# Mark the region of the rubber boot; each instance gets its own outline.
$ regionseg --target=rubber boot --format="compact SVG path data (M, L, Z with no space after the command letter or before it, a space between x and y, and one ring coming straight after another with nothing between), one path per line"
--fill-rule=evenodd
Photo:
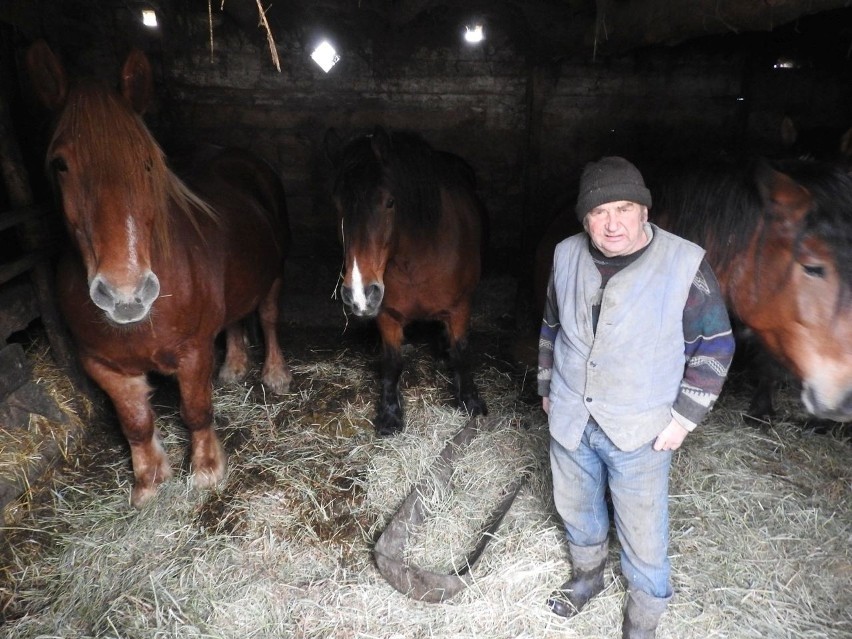
M637 589L630 589L628 594L622 629L622 639L655 639L656 631L660 618L671 600L671 596L660 598L656 597Z
M587 547L578 547L569 544L570 553L572 558L573 572L571 578L554 591L547 600L547 604L553 613L566 618L570 618L576 615L590 600L604 589L604 573L608 544L605 542L599 546Z

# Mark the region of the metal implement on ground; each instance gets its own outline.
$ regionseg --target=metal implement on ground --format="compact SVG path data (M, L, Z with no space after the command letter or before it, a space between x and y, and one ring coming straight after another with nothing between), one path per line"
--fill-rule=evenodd
M519 476L506 489L498 505L486 522L478 540L463 566L453 573L447 574L434 572L405 561L405 549L411 535L426 519L425 504L436 491L448 488L451 484L454 464L477 434L493 429L501 420L497 418L478 417L473 419L448 442L436 460L428 477L419 481L396 512L374 547L374 556L380 572L391 585L400 592L414 599L434 603L446 601L470 585L474 578L471 572L511 506L525 479L524 475Z

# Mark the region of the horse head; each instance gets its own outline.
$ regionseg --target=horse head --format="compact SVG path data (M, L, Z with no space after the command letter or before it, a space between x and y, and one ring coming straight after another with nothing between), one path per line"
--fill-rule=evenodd
M340 238L344 249L344 269L341 293L344 302L356 316L375 317L384 299L386 269L391 262L399 272L410 275L410 255L423 247L425 242L434 242L440 230L444 204L443 193L449 176L470 193L474 180L471 169L459 159L450 162L446 154L437 152L418 135L406 132L389 132L377 126L371 135L355 139L344 147L338 158L333 197L338 214Z
M116 325L134 324L147 317L160 291L159 279L152 269L152 241L157 234L165 234L162 223L168 200L168 173L163 153L140 118L152 99L152 67L143 53L134 50L129 54L121 71L120 92L93 80L71 83L62 64L46 44L40 40L27 51L26 63L36 94L44 105L55 114L55 130L46 155L46 167L60 201L67 227L86 269L90 299Z
M793 177L764 165L757 173L757 182L764 209L764 227L752 241L755 271L748 286L741 280L737 286L728 286L735 312L744 319L772 353L789 367L802 381L802 400L808 411L818 417L843 421L852 419L852 246L852 179L842 171L819 173L815 170Z
M347 308L356 316L374 317L378 314L385 293L384 272L393 251L397 235L396 231L397 203L389 171L392 161L391 137L385 130L377 127L372 136L354 140L344 148L338 162L337 178L334 190L334 199L338 216L340 239L344 251L343 280L340 287L341 297Z

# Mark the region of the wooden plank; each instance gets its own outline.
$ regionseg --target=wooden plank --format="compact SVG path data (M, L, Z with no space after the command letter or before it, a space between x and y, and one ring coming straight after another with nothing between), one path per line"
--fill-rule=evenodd
M30 379L30 367L27 361L22 347L18 344L12 344L0 349L0 401L3 401L6 397L29 381Z
M44 216L45 212L43 208L34 206L26 206L5 211L0 211L0 231L4 231L17 225L34 221Z
M0 343L5 342L12 333L23 330L33 321L39 317L39 309L32 286L26 280L20 280L0 287Z
M36 265L50 257L48 251L36 251L28 254L18 259L8 263L0 265L0 285L6 283L19 276L33 269Z
M20 416L17 421L20 426L25 427L29 424L29 417L33 414L40 415L55 423L68 424L69 418L60 408L57 403L44 386L37 383L29 378L25 383L0 402L0 416L5 415L13 416L12 420L16 414Z
M53 265L48 258L50 254L45 248L29 254L20 262L1 267L8 270L4 277L0 275L0 285L23 272L29 271L30 280L40 308L42 321L49 340L55 361L68 375L78 390L96 402L92 386L76 359L70 337L57 309ZM4 99L0 95L0 173L6 185L10 203L15 208L33 207L34 196L16 139L8 109ZM50 242L45 232L48 226L45 216L34 223L26 223L18 231L20 246L31 249L49 246Z

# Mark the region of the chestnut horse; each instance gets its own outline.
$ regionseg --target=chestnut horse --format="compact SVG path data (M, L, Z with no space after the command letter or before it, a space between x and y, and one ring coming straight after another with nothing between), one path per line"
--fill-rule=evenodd
M852 420L852 177L837 165L806 160L760 161L741 166L721 165L690 173L680 179L669 179L659 191L652 218L662 226L703 246L718 278L731 315L748 328L767 351L802 382L801 399L807 411L818 418L841 421Z
M655 202L649 214L653 222L706 248L706 258L714 269L730 314L802 383L801 399L807 411L818 418L841 421L852 420L852 177L837 166L805 160L768 161L760 160L742 165L720 164L702 169L660 173L659 185L649 179ZM535 289L538 304L542 304L547 275L555 244L562 238L580 230L572 210L554 220L538 248Z
M225 478L226 456L213 427L212 388L216 336L226 330L226 354L219 375L224 382L242 379L250 366L241 320L257 310L266 343L262 382L273 392L286 393L291 377L276 335L283 264L290 239L283 188L273 169L245 151L213 149L192 161L191 171L182 181L167 167L166 158L141 118L153 94L152 69L144 53L131 51L121 70L120 93L95 80L70 81L60 62L45 43L37 42L28 50L26 62L37 96L56 116L45 164L57 192L72 245L60 261L57 284L60 306L76 343L84 369L111 399L130 449L135 481L130 502L137 508L145 504L172 473L149 399L152 390L146 375L151 372L176 376L180 392L180 413L191 435L191 463L194 487L210 487Z
M414 320L436 320L443 323L448 341L449 362L454 372L454 389L458 403L472 415L485 414L486 409L468 368L468 336L472 299L480 278L485 211L477 196L472 169L459 156L434 150L420 136L403 132L389 132L378 126L371 135L356 138L340 149L329 148L335 140L327 135L326 145L336 170L333 192L344 253L344 270L340 293L346 308L358 317L375 318L382 338L381 397L374 425L379 435L394 434L404 426L398 386L403 364L401 350L405 327Z

